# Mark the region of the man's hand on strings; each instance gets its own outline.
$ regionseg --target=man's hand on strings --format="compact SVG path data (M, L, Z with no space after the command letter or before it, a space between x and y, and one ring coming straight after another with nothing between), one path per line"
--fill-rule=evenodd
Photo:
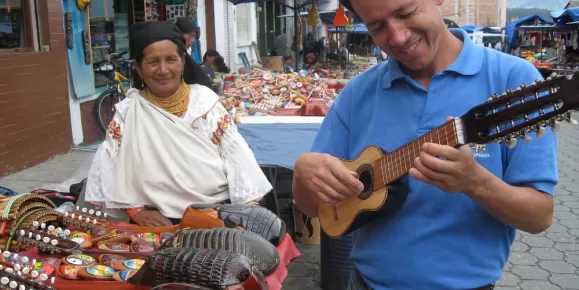
M413 168L409 169L409 174L416 179L433 185L449 193L470 193L476 190L483 182L482 178L485 170L476 160L469 146L465 145L459 148L455 148L447 145L443 145L432 143L426 143L422 145L419 157L415 158ZM453 118L448 116L447 121Z

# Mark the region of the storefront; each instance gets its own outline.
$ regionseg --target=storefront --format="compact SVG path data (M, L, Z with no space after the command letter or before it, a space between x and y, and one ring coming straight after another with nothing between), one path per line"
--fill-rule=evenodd
M112 75L110 71L110 65L107 61L111 53L128 53L124 56L129 58L129 28L135 23L151 20L161 20L174 21L179 17L190 17L196 20L197 10L197 0L105 0L91 1L90 6L80 9L76 4L76 0L63 0L63 5L65 12L70 13L73 19L71 29L74 35L87 33L88 43L84 46L80 39L78 44L68 49L68 57L71 79L71 109L73 144L89 145L101 140L105 136L99 129L95 121L94 103L100 93L104 92L112 81ZM121 74L128 76L129 70L128 65L123 65L117 69Z
M53 156L69 150L71 140L70 133L71 127L68 102L65 43L63 36L63 12L60 4L62 0L0 0L0 123L0 177L46 161Z

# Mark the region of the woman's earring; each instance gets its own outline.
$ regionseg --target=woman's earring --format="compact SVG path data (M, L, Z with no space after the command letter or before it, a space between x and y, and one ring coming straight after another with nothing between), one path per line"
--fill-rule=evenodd
M144 79L141 78L142 83L142 87L144 90L145 86Z
M184 73L182 70L181 78L181 82L184 82Z

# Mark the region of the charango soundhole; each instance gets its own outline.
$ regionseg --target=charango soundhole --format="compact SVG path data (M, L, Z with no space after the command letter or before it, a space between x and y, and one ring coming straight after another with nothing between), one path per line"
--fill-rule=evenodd
M364 188L363 190L358 196L359 199L364 200L368 199L370 197L374 190L373 182L374 178L374 170L372 166L368 164L364 164L359 167L357 171L358 175L358 180L363 183Z

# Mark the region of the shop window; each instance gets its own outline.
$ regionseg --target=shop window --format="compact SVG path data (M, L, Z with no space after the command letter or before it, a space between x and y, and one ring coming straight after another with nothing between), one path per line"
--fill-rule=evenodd
M22 52L49 51L48 25L47 5L45 0L0 0L0 53Z
M111 53L120 53L127 52L125 58L129 57L128 53L129 49L128 44L128 26L129 20L128 16L129 6L129 0L101 0L91 2L90 12L90 29L92 53L92 63L95 81L95 88L103 87L114 81L112 71L112 67L109 61ZM123 75L127 75L128 68L124 67L118 67Z

